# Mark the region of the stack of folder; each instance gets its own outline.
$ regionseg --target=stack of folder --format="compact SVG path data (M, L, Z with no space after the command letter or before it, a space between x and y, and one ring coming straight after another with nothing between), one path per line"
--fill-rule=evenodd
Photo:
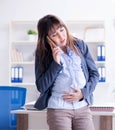
M11 67L11 82L14 83L19 83L23 82L23 67L21 66L13 66L15 67Z
M106 111L104 112L108 111L106 112L111 112L115 110L115 104L111 103L107 103L105 104L100 104L102 105L99 104L91 106L90 109L92 111Z

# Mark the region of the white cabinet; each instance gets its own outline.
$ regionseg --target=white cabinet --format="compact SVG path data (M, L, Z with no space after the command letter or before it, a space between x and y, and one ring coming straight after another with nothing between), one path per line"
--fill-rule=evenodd
M35 82L34 65L35 54L35 50L37 43L37 34L34 39L29 39L29 35L27 33L29 29L35 30L36 32L37 28L37 22L35 21L12 21L10 24L10 30L9 49L10 62L9 65L9 84L13 86L19 86L26 87L27 89L27 97L26 101L28 102L29 101L35 100L37 96L36 96L38 92L36 92Z

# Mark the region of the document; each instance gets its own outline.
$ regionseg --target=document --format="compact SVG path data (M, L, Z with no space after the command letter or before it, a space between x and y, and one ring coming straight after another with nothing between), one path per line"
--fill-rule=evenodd
M22 108L26 109L27 110L36 110L38 109L34 108L34 105L36 101L31 101L33 102L29 102L25 104Z

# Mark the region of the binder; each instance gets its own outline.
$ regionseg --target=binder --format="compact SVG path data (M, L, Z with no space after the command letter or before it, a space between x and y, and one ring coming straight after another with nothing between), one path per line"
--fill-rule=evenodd
M105 82L105 67L103 66L101 67L102 75L101 76L102 82Z
M101 60L104 61L105 61L105 46L103 45L101 45Z
M98 67L99 77L99 82L101 82L101 74L102 76L101 71L101 67Z
M18 69L18 82L23 82L23 67L19 66Z
M23 82L23 67L21 66L14 66L16 67L11 67L11 82L14 83L19 83Z
M15 71L15 76L14 74L15 78L14 76L15 82L18 82L18 66L16 66L14 67Z
M99 66L98 68L99 76L100 74L99 78L99 82L105 82L106 80L105 70L105 66Z
M11 67L11 81L12 83L15 82L15 68L13 67Z
M105 61L105 46L103 45L98 45L97 48L97 60L100 61Z
M101 61L101 46L99 44L97 47L97 60L100 61Z

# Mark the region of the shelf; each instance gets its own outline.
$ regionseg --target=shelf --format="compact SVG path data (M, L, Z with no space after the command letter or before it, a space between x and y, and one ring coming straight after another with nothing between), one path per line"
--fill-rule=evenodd
M102 44L105 44L105 41L89 41L85 40L86 43L91 44L100 44L98 45Z
M96 64L105 64L107 62L105 61L95 61Z
M36 83L32 83L28 82L29 83L11 83L14 87L15 85L18 86L16 85L21 86L34 86L35 84Z
M76 21L68 21L65 23L69 26L74 26L75 28L75 26L79 28L89 28L87 27L93 28L91 27L96 28L103 28L104 26L104 21L102 20L78 20Z
M109 85L109 83L107 82L98 82L97 87L108 87Z
M37 24L37 20L14 20L10 23L13 25L14 23L17 27L18 23L19 25L23 24L28 25L26 24L32 25L30 24L34 25Z
M18 65L16 64L21 65L34 65L34 61L26 61L22 62L11 62L11 65Z
M37 43L37 41L34 41L25 40L21 41L13 41L11 42L15 45L36 45Z

